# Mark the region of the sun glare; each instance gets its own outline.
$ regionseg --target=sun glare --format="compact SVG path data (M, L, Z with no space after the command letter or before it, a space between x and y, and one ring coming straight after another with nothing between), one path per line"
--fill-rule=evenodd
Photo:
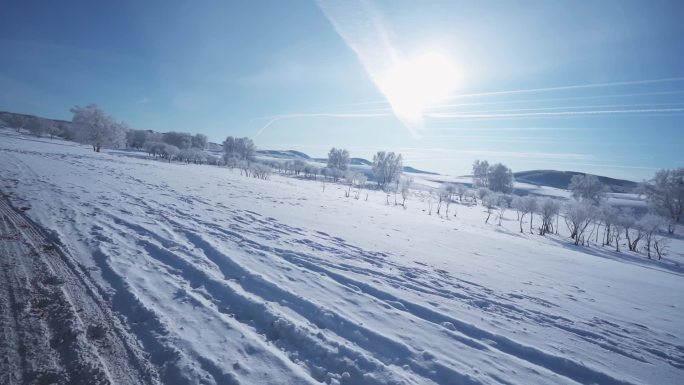
M435 52L425 54L397 62L380 77L379 84L381 90L387 99L398 118L414 126L422 124L424 109L446 98L453 90L457 83L457 72L453 63L446 55Z

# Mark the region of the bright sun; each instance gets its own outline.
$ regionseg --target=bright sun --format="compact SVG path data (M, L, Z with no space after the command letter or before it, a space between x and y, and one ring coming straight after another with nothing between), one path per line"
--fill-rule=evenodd
M422 122L424 110L428 107L444 99L453 91L457 82L455 66L446 55L436 52L432 52L397 62L379 78L380 87L395 113L400 119L405 120L412 124L418 124Z
M379 87L386 97L397 117L413 125L418 125L422 124L424 109L446 98L456 86L457 80L455 67L447 55L435 52L425 54L397 62L378 78Z

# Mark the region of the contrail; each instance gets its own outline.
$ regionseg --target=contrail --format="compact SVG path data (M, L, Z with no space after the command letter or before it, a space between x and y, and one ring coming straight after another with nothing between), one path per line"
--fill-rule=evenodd
M299 114L277 115L269 118L271 119L255 133L254 138L258 137L266 128L279 121L283 120L303 118L319 117L342 118L362 118L383 117L392 116L394 115L388 112L384 113L385 112L351 113L303 113Z
M486 102L454 103L433 105L428 107L427 110L434 109L478 105L487 105L510 104L561 101L574 100L595 99L629 97L650 96L684 94L684 90L645 92L600 95L593 95L555 98L511 100L505 100ZM669 82L684 81L684 77L678 77L674 78L654 79L649 80L616 82L554 87L547 88L525 89L506 91L497 91L456 95L452 95L447 99L452 99L463 98L473 96L481 96L511 94L518 94L581 88L589 88L604 87L624 85L649 84ZM377 100L356 103L342 104L337 106L388 105L390 103L385 100Z
M661 108L659 109L643 109L621 110L607 110L585 111L544 112L519 113L499 114L471 114L443 113L429 114L428 117L436 119L476 118L491 119L527 117L571 116L592 115L632 114L651 113L677 113L684 112L684 108Z
M627 81L600 83L576 85L559 86L555 87L537 88L515 90L487 92L455 95L448 98L453 99L465 97L473 97L484 96L501 95L516 94L542 92L565 90L580 89L595 88L610 87L628 85L649 84L684 81L684 77L675 77L671 78L667 78L643 80Z
M501 109L466 111L463 113L472 114L488 114L502 112L526 112L549 111L569 110L584 109L596 109L600 108L607 109L615 109L636 108L641 109L655 107L674 106L678 107L679 106L684 105L684 102L678 102L674 103L652 103L630 104L594 105L570 106L559 106L549 107L527 108ZM444 113L450 113L446 109ZM438 110L436 114L440 113Z
M506 100L487 102L457 103L451 104L444 104L434 105L427 108L428 110L445 108L458 107L481 105L519 104L528 103L561 101L578 100L613 98L629 97L652 96L667 95L684 94L684 90L679 90L675 91L649 92L600 95L580 96L572 97L533 99L511 100ZM369 104L373 102L365 102Z

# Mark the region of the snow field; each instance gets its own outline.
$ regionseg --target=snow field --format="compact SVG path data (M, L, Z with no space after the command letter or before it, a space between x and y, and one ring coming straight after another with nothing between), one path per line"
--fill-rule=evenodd
M507 211L502 226L484 223L483 207L453 204L450 218L428 216L419 191L408 200L408 209L385 205L385 195L371 191L368 201L344 198L345 186L302 180L274 175L269 181L246 178L225 168L159 162L119 150L97 154L73 143L30 140L0 135L0 189L18 205L30 205L27 214L58 237L68 250L90 271L125 324L141 342L164 383L182 384L329 383L356 384L509 384L589 383L612 384L680 383L684 372L682 256L684 241L673 239L669 258L661 263L646 260L644 256L600 247L574 247L562 234L543 237L519 232L514 210Z

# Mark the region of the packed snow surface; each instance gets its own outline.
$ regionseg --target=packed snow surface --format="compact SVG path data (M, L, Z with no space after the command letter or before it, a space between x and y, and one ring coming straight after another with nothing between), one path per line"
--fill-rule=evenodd
M170 384L675 384L684 384L684 270L681 266L684 241L676 234L665 261L652 261L634 252L615 253L611 247L572 245L565 234L543 236L520 231L515 212L508 210L500 227L495 219L486 225L482 206L451 205L449 216L429 215L424 190L409 197L406 210L378 191L362 192L359 199L344 197L345 186L274 175L268 180L249 178L223 167L160 162L142 153L119 151L92 152L89 148L65 141L26 138L4 131L0 135L0 189L15 207L23 207L27 217L42 227L87 274L111 308L98 312L118 319L112 326L130 335L159 374L138 378ZM120 381L129 371L106 370L112 382Z

